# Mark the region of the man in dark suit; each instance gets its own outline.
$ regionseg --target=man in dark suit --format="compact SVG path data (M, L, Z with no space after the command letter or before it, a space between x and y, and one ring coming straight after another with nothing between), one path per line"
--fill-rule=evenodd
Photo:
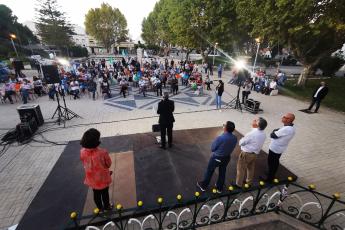
M314 112L317 113L320 106L321 101L322 101L327 94L328 92L328 88L325 82L321 82L319 87L314 90L312 95L312 101L308 109L309 110L311 110L314 105L315 104L316 104L316 108L315 108Z
M165 92L163 96L163 100L159 102L158 107L157 113L161 116L159 116L159 121L161 133L161 144L160 148L165 149L166 141L166 132L168 136L168 144L171 149L172 145L172 136L173 122L175 122L174 115L173 117L174 107L174 101L170 100L169 99L169 93Z

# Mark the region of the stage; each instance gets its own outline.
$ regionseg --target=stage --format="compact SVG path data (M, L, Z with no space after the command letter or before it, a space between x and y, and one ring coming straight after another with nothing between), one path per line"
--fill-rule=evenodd
M199 191L195 183L202 179L211 153L210 146L215 137L223 131L221 127L183 130L174 131L174 146L166 150L160 149L155 137L160 133L145 133L102 138L100 147L108 149L112 160L113 182L110 187L110 199L115 204L121 203L125 208L135 207L138 200L143 201L145 207L154 207L158 196L164 197L164 202L172 202L176 200L176 195L181 194L184 200L193 199L195 191ZM80 215L89 215L95 207L92 196L92 190L83 184L84 176L84 170L79 158L80 150L79 141L71 141L67 146L26 212L16 230L45 229L63 229L69 221L69 216L72 211L76 211ZM240 150L238 145L232 154L227 172L226 181L227 186L235 182L237 160ZM267 154L262 151L257 158L254 183L258 182L259 177L264 177L267 170ZM294 174L281 165L277 174L278 179L286 180L288 176L296 177ZM218 175L216 171L210 184L214 184ZM239 140L242 136L240 133L236 133Z

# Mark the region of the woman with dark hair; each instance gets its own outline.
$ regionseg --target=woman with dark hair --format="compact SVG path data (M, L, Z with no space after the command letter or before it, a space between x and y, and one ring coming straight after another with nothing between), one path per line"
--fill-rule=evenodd
M111 176L112 172L109 169L112 163L111 159L107 150L99 148L100 143L100 133L97 129L91 128L85 132L80 142L82 148L80 152L80 158L83 164L85 171L85 178L84 183L93 189L94 201L97 207L100 211L111 210L112 206L109 201L109 186L111 183Z

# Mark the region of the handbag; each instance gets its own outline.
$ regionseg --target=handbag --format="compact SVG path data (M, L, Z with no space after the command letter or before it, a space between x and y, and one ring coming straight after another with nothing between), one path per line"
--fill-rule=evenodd
M160 132L160 125L158 124L153 124L152 127L152 132Z

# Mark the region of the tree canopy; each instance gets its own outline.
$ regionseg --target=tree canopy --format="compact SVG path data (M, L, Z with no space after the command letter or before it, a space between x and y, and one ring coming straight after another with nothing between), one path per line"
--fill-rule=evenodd
M39 42L37 38L28 27L21 24L17 22L17 17L12 14L12 10L5 5L0 4L0 56L5 57L10 56L13 51L10 41L10 34L15 34L16 36L15 43L21 47L17 50L20 54L23 49L22 45L23 46L27 45L30 43L34 44Z
M122 41L126 40L128 35L127 22L125 16L121 13L119 9L111 7L109 4L102 3L101 8L90 9L86 15L84 25L85 23L86 33L94 37L98 41L102 43L108 51L115 42Z
M41 38L42 42L48 45L54 45L58 48L62 48L70 46L73 44L71 37L74 33L72 25L68 22L65 16L65 13L59 10L59 7L56 0L39 0L39 8L36 9L37 15L37 19L35 23L38 34Z
M154 44L177 45L189 49L196 49L203 55L204 59L213 49L215 43L221 44L223 50L231 51L239 46L239 41L244 41L249 38L246 32L237 22L237 18L234 1L220 0L161 0L155 4L154 11L150 13L148 17L143 20L142 27L142 38L148 44Z
M299 79L299 85L303 86L307 77L315 68L324 57L329 57L333 53L342 47L345 42L345 5L343 1L327 0L247 0L237 0L237 11L242 22L251 28L250 32L253 37L258 36L265 39L282 44L290 48L296 58L303 64L305 68Z

